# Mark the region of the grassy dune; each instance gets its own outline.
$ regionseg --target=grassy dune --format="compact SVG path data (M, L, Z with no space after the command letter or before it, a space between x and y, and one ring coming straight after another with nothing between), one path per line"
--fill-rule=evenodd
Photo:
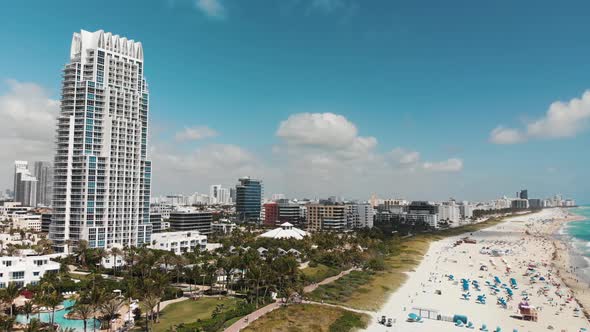
M247 332L306 332L310 331L325 332L345 332L366 327L367 323L370 318L366 315L355 313L338 308L316 305L304 304L306 305L291 305L287 307L279 308L250 324L249 327L242 331Z

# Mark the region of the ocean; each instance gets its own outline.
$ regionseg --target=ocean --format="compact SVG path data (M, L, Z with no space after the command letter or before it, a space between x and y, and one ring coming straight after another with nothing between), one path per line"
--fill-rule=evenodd
M571 212L584 217L586 219L565 224L559 232L559 235L566 238L570 244L572 259L572 265L577 267L579 269L577 274L585 280L590 281L590 206L586 205L571 209Z

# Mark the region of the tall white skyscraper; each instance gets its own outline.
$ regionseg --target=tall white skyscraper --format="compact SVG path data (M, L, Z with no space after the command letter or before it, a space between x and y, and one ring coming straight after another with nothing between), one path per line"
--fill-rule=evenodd
M53 213L49 236L59 252L68 242L75 246L81 240L87 240L90 247L108 248L115 244L137 246L150 242L151 230L149 211L151 176L151 163L147 158L147 150L149 96L144 74L142 43L101 31L91 32L83 31L73 34L69 62L64 66L61 109L57 122L57 142L54 166Z

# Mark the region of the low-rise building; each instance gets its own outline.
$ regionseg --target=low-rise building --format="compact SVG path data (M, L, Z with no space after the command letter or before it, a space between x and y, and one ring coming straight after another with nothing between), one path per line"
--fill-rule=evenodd
M170 227L172 231L197 231L203 235L207 235L211 234L211 227L213 218L211 212L198 210L191 208L181 208L170 213Z
M193 252L197 250L206 250L207 244L207 236L201 234L197 231L177 231L175 232L164 232L152 234L152 240L149 248L153 249L169 251L173 252L178 255L189 252Z
M14 228L21 229L31 230L35 232L42 232L42 215L26 214L23 215L15 215L12 217L12 221Z
M163 229L163 224L162 215L158 213L150 213L150 222L152 226L152 233L154 233L161 232Z
M52 255L33 256L13 257L0 257L0 289L7 287L9 283L15 283L17 286L22 287L29 285L36 285L46 273L57 273L60 268L60 263L55 262L50 259L60 256L54 254Z
M237 226L236 224L231 222L228 220L220 220L219 222L211 224L212 230L212 232L219 234L230 234Z

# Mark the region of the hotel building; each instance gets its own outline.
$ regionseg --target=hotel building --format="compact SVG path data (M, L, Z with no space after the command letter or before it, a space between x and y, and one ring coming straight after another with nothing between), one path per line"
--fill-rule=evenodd
M109 248L115 245L134 246L150 243L151 229L149 218L151 167L147 154L149 94L147 84L144 78L144 55L141 43L103 31L89 32L84 30L73 34L69 61L63 71L61 110L57 120L56 152L54 162L53 213L49 236L54 243L58 252L63 250L68 241L75 247L80 240L87 240L91 248Z

